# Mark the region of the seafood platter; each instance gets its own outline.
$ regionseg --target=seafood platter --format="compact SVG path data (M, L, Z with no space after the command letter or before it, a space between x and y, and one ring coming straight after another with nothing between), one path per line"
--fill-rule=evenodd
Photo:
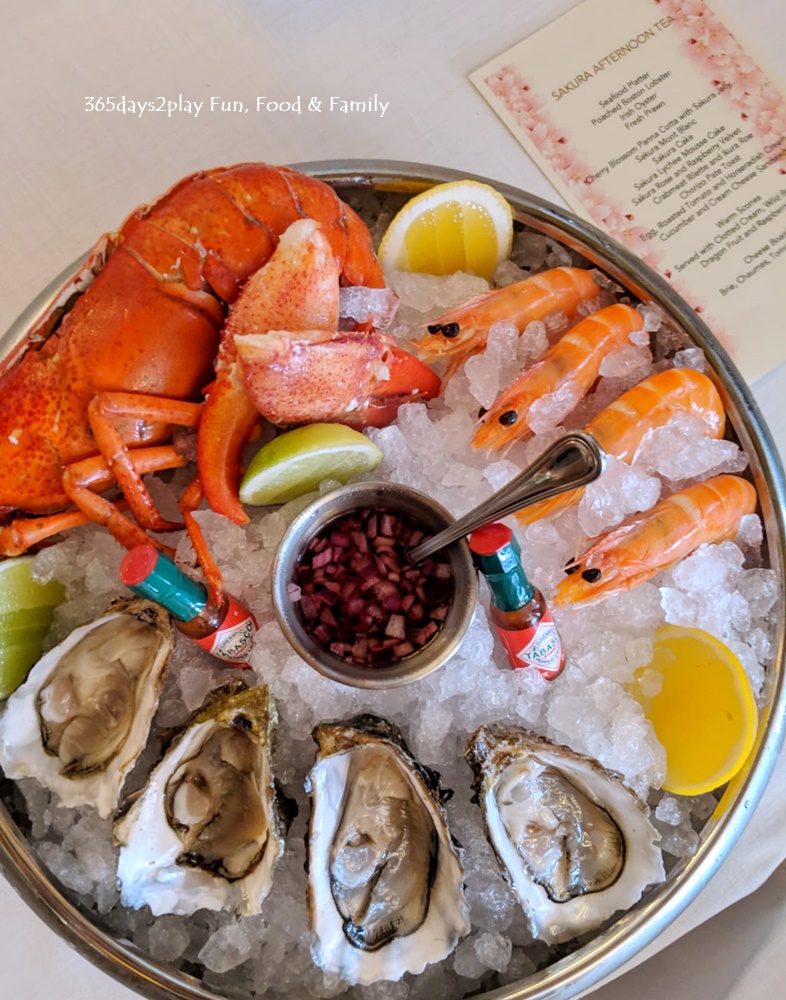
M41 657L0 709L0 864L7 879L46 922L97 965L146 997L211 998L568 998L591 987L648 945L699 893L741 834L766 786L784 734L784 482L777 455L745 384L701 318L633 255L569 213L515 189L485 180L510 207L513 243L485 277L456 268L437 276L384 261L384 239L410 198L465 177L443 169L386 161L274 167L250 163L194 174L134 214L37 300L0 343L0 553L5 560L31 555L34 580L63 587ZM314 491L277 504L241 504L238 485L254 451L293 426L345 424L361 432L382 457L355 481L402 483L459 518L518 475L565 433L585 429L605 451L605 472L590 485L525 508L505 519L531 581L546 597L564 648L565 668L551 680L536 668L512 669L492 622L485 581L463 638L446 663L409 684L341 684L303 662L283 634L273 607L271 572L287 528L318 497L340 486L327 474ZM395 511L352 511L309 549L286 592L330 652L372 673L426 648L449 614L447 558L407 569L405 555L424 535ZM733 769L699 788L675 783L644 699L658 634L699 630L739 666L750 701L750 740ZM120 581L126 552L153 543L219 603L228 592L254 616L254 645L241 664L222 661L199 648L158 603L136 595Z

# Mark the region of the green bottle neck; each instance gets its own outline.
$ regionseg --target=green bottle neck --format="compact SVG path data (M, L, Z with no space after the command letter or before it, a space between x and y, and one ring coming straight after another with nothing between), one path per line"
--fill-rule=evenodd
M493 604L499 609L508 612L517 611L531 602L535 594L535 589L528 580L520 564L503 573L496 574L490 573L485 573L492 595Z
M207 606L207 591L203 585L187 576L167 557L162 553L158 553L158 558L154 569L143 579L128 587L138 595L154 601L164 606L177 621L189 622L201 615Z

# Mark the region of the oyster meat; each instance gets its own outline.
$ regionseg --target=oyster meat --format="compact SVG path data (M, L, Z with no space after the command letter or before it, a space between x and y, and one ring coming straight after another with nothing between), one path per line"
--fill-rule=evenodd
M479 728L468 741L465 755L476 776L473 785L481 807L487 836L505 875L520 899L533 935L552 945L594 929L610 916L635 904L647 886L665 879L661 853L656 843L660 836L649 820L646 807L614 772L609 771L592 759L521 728L491 725Z
M319 754L305 784L313 800L308 835L308 908L316 940L312 957L322 968L353 984L398 979L406 973L421 973L428 964L444 959L470 930L469 911L463 892L463 870L448 831L437 774L415 762L395 725L375 716L364 714L346 722L322 723L313 731Z
M277 721L276 708L267 686L248 688L240 681L216 690L175 738L128 811L115 822L115 842L120 846L118 869L122 904L136 909L148 904L155 916L167 913L187 915L200 908L233 910L242 915L258 913L271 886L274 867L284 849L285 826L271 766L272 742Z
M32 669L23 685L10 697L0 720L0 763L9 778L33 777L59 795L64 806L94 805L103 818L109 816L117 804L123 782L146 743L163 682L165 670L174 642L168 613L152 602L136 598L116 600L102 616L75 629L64 641L44 655Z

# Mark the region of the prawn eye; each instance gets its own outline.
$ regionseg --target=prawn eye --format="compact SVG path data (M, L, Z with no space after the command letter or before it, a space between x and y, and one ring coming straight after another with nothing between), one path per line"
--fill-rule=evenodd
M504 426L509 426L513 424L517 421L518 415L515 410L508 410L501 414L498 422Z
M455 338L460 332L459 324L456 322L451 323L427 325L427 329L430 334L438 334L440 333L447 338Z
M596 568L592 568L582 571L581 577L588 583L596 583L601 577L601 570Z
M570 560L564 568L565 575L571 575L578 571L580 567L578 563L575 562L575 560Z
M482 405L479 409L478 414L478 419L482 419L482 418L488 411L487 407L483 406Z

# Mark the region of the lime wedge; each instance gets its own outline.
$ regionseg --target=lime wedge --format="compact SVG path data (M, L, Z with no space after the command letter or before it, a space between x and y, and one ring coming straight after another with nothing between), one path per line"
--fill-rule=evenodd
M37 633L33 635L27 635L18 643L4 639L0 645L0 698L6 698L11 694L23 683L32 667L40 658L42 651L42 639Z
M293 429L280 435L264 445L251 461L241 481L239 492L241 502L259 506L283 504L317 488L322 480L330 478L345 483L351 478L374 469L382 459L382 452L361 433L344 425L331 423L316 423Z
M22 683L31 667L41 656L44 641L52 622L55 607L64 599L64 588L57 580L46 584L37 583L31 576L32 557L27 556L0 561L0 698L6 698Z

